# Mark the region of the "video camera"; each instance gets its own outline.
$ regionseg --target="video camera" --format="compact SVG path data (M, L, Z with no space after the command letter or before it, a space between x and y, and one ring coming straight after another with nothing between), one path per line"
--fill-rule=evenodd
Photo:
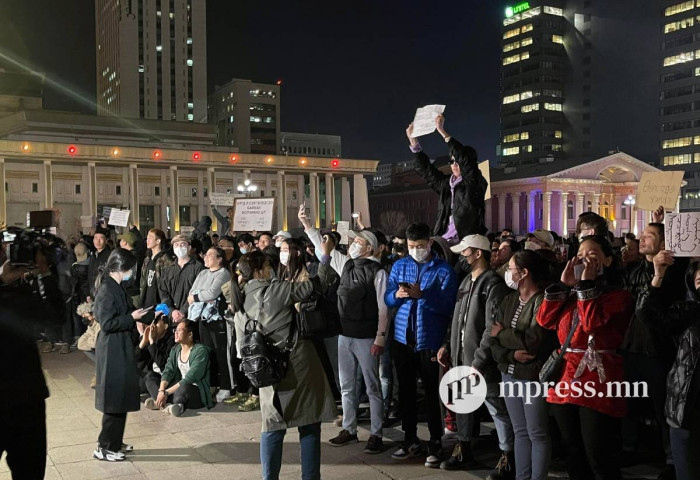
M53 234L49 230L53 223L53 211L41 211L39 212L30 212L30 224L29 228L10 227L2 232L2 244L8 244L7 257L11 265L27 266L30 270L36 266L37 253L41 253L49 266L56 265L65 258L67 252L65 242L59 237Z

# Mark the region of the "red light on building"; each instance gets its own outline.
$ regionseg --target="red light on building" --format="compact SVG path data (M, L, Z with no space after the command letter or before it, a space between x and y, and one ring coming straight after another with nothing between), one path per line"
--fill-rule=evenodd
M331 163L332 168L338 168L340 164L339 160L337 159L333 159Z
M199 162L201 159L201 153L199 152L194 152L192 156L193 161L195 162Z
M282 84L282 80L280 78L276 83L277 85L281 85Z
M229 159L229 163L231 164L235 164L238 160L238 157L235 155L231 155Z
M73 145L70 145L67 150L68 154L71 155L75 155L77 152L77 147Z
M153 159L158 160L159 160L162 158L162 154L161 151L157 150L155 150L152 155Z

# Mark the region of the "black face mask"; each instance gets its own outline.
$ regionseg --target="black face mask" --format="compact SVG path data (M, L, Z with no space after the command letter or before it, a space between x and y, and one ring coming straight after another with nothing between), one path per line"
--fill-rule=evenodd
M461 255L460 256L457 265L457 269L466 275L470 273L472 269L472 267L468 262L466 257Z

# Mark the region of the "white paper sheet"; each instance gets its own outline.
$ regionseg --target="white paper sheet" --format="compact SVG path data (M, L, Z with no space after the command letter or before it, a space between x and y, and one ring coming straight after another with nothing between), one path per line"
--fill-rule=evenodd
M436 117L444 112L445 108L445 105L426 105L428 106L421 107L417 109L413 122L413 136L417 137L429 134L436 130L435 121Z

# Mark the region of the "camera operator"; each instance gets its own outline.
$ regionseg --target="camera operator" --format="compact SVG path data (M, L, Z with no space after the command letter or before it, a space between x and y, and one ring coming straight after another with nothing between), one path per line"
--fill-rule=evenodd
M43 330L49 322L57 322L63 319L63 301L57 282L56 263L63 249L59 238L35 232L27 233L22 232L19 241L13 242L10 257L0 268L0 336L3 340L3 347L0 351L0 407L0 456L7 451L7 462L14 478L43 478L45 470L47 446L46 437L46 415L45 400L49 395L34 337L35 332ZM21 266L17 260L20 257L34 259ZM23 368L11 368L19 364Z

